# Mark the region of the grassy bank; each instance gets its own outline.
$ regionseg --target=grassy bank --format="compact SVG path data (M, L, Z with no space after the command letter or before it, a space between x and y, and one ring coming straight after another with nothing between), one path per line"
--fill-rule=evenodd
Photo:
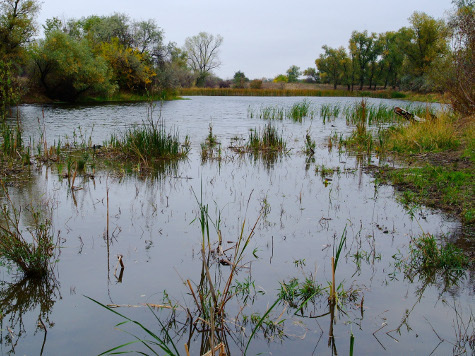
M473 173L473 167L475 156L475 132L474 117L460 118L442 112L437 118L421 123L415 123L388 131L384 140L382 140L384 147L379 149L395 155L408 163L409 168L385 168L377 173L378 178L386 182L390 182L402 192L402 201L409 204L423 204L434 208L443 210L458 217L466 224L471 225L475 224L475 181Z

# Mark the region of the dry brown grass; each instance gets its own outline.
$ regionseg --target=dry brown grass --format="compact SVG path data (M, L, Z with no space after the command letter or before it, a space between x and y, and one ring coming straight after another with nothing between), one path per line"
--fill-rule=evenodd
M456 119L447 113L441 113L435 118L426 117L424 122L420 123L412 123L406 126L402 126L391 133L388 138L386 147L391 151L402 153L413 153L438 152L457 149L461 143L461 133L456 128Z

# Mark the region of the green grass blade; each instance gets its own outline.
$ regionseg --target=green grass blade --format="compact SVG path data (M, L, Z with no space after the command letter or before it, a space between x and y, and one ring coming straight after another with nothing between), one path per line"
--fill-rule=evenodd
M246 355L247 351L251 341L257 330L262 324L264 320L266 317L280 301L282 299L280 296L268 310L261 318L258 323L253 330L245 348L244 355Z

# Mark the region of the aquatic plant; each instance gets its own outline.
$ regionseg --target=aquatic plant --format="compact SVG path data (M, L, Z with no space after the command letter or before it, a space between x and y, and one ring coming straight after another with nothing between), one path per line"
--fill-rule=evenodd
M0 127L0 136L2 140L0 147L2 152L7 155L17 155L17 152L21 152L23 148L22 133L21 128L19 124L13 128L9 127L4 121Z
M453 244L449 242L444 243L440 241L433 235L424 233L422 235L412 239L409 248L409 252L407 256L403 256L399 253L394 255L396 271L390 274L390 278L394 278L398 270L403 272L405 278L412 282L417 278L422 284L422 290L427 286L431 284L439 284L439 281L443 281L444 291L455 285L465 276L466 270L470 267L471 263L470 259L458 248Z
M248 107L248 114L247 114L249 118L257 117L261 119L268 120L278 120L282 121L284 118L293 120L295 122L302 122L305 117L313 118L313 113L310 109L310 102L306 99L302 101L294 103L290 108L285 108L281 106L268 106L262 107L256 111L250 107Z
M218 144L219 143L217 139L216 135L213 134L213 127L211 123L209 125L209 133L205 141L208 146L212 148Z
M171 355L175 356L180 354L177 349L172 339L168 333L166 326L162 323L154 311L151 306L147 305L150 311L160 325L160 331L166 335L162 337L157 333L151 330L138 321L132 319L114 310L108 306L101 303L96 300L86 296L90 300L125 320L126 321L121 322L116 325L117 329L125 332L133 336L135 340L116 346L100 354L100 355L130 353L126 351L117 351L131 345L138 343L142 344L146 349L154 354L159 355L155 350L156 346L167 355ZM132 333L125 331L120 328L118 328L130 323L136 326L143 331L151 338L150 340L137 336ZM137 353L144 354L143 352L137 350Z
M431 273L435 271L451 272L460 273L464 273L464 269L468 266L469 262L468 258L464 255L462 250L450 243L443 245L439 245L435 237L429 234L423 234L412 241L409 251L409 259L405 267L408 276L413 276L418 273L427 272Z
M403 98L407 96L405 93L395 92L391 90L377 91L366 91L362 92L358 91L339 90L329 89L273 89L267 88L257 89L247 88L243 89L233 88L182 88L178 90L178 95L189 96L197 95L204 96L276 96L278 97L291 96L322 97L364 97L385 98L389 99L394 97Z
M260 217L260 215L248 234L245 233L246 220L242 224L239 237L233 248L234 254L232 258L227 258L222 247L223 239L220 228L220 210L215 221L210 218L208 205L203 203L202 198L198 202L198 214L195 220L199 222L201 234L201 249L202 265L199 282L194 286L190 280L186 280L185 284L193 298L196 307L194 311L189 307L182 307L188 314L187 322L190 326L189 342L184 346L188 353L193 332L200 332L202 339L200 354L204 354L213 350L221 349L229 354L226 337L228 330L225 309L228 302L238 293L245 294L253 284L250 280L240 284L233 284L233 280L243 265L244 252L248 247ZM134 343L142 343L150 352L157 353L153 348L158 347L164 352L169 355L179 354L165 326L149 306L160 326L160 333L166 335L162 337L151 331L139 322L131 319L126 316L95 300L88 298L96 303L126 320L117 326L121 326L130 323L137 326L152 338L149 340L133 335L137 340L114 347L102 354L104 354L120 350ZM213 262L230 267L229 276L223 279L221 274L212 279L210 270L213 266ZM213 227L217 238L216 242L212 240ZM256 327L250 337L248 345L257 329ZM197 330L200 323L202 331ZM265 313L264 319L269 313Z
M167 159L180 159L186 157L188 153L188 149L180 144L178 132L167 132L163 120L157 121L150 120L137 126L130 128L120 137L113 135L108 143L109 147L124 154L129 157L142 161L144 163L148 163L154 160Z
M286 117L290 118L295 122L302 122L303 118L308 116L310 112L309 110L310 106L310 102L307 100L303 100L302 102L298 102L293 104L290 108L290 109L286 111Z
M313 156L315 153L316 144L315 140L312 139L310 135L310 130L311 129L307 130L305 138L305 144L304 153L309 156Z
M321 295L324 293L325 287L319 284L317 284L315 280L307 276L304 281L300 282L297 278L291 278L288 283L282 281L278 295L280 299L286 301L291 308L297 309L296 313L303 310L309 302L313 301L316 297Z
M202 162L209 160L216 160L220 161L222 157L221 145L217 139L217 136L213 134L213 129L212 124L209 124L209 133L204 142L200 144L201 150L201 158Z
M282 151L286 148L286 144L283 138L278 132L274 126L270 124L265 124L262 131L255 129L250 131L249 138L247 144L247 148L253 151Z
M285 111L283 107L277 106L266 106L265 107L261 107L258 111L254 111L250 106L248 109L248 116L249 118L253 118L255 116L261 119L268 120L283 120L285 116Z
M46 202L40 208L30 204L26 210L31 220L31 226L22 229L20 219L21 219L22 209L15 206L11 199L6 187L1 183L3 193L6 197L6 201L0 208L0 257L15 264L27 277L42 277L47 275L55 259L54 257L58 241L55 242L51 218L51 209Z
M335 119L339 116L341 109L341 105L339 104L333 104L329 103L327 104L325 103L320 106L320 116L323 120L324 125L325 124L327 120Z

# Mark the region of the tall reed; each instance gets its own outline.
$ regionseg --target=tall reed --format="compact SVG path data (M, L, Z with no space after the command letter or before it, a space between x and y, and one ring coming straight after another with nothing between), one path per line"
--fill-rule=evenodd
M270 124L266 124L262 130L263 131L255 129L251 131L249 137L247 145L248 149L255 151L282 151L286 148L286 144L283 138L278 132L274 126Z
M177 131L173 132L167 132L163 120L157 121L150 120L137 126L130 128L120 137L113 134L109 142L110 147L121 152L126 155L144 162L145 163L158 159L178 159L186 157L188 153L188 148L181 145L179 139L179 135Z

